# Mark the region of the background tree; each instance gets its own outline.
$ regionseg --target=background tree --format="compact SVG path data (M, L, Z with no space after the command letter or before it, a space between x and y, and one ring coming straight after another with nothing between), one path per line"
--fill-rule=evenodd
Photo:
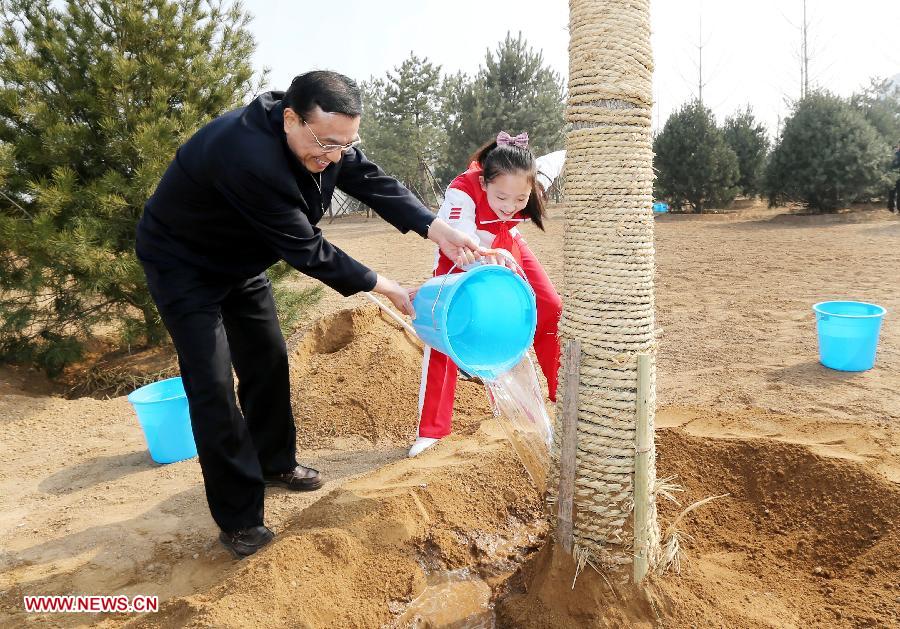
M725 142L735 153L738 159L739 177L736 185L744 196L757 196L762 192L769 142L764 125L755 118L749 105L745 110L738 112L733 116L726 119L723 130Z
M267 270L267 274L272 284L274 298L281 331L286 338L293 332L304 312L320 300L324 292L324 285L318 283L313 287L299 290L291 285L291 281L296 275L295 270L284 261L280 261Z
M737 155L727 144L723 133L716 125L712 112L698 101L692 101L670 116L653 142L654 165L657 175L654 185L655 198L665 199L677 210L688 205L697 213L711 207L723 207L732 201L737 194L740 175Z
M433 173L446 153L446 132L442 117L444 110L440 67L411 53L405 61L382 79L373 79L363 84L364 114L361 129L366 155L399 180L426 204L434 204L440 191Z
M361 130L364 152L389 174L396 177L428 204L436 202L444 187L468 165L468 159L475 149L501 130L515 132L528 131L532 146L537 153L560 149L564 143L564 85L558 74L545 64L541 53L530 48L520 34L516 39L507 33L506 39L493 51L486 52L485 62L473 78L461 73L442 76L439 67L413 54L383 78L373 78L364 83L364 112Z
M465 168L465 162L471 152L465 153L466 143L458 141L465 129L472 125L472 117L477 115L476 91L473 85L473 80L462 72L444 78L441 88L442 100L441 120L447 139L441 160L436 170L436 176L444 187Z
M37 360L52 372L78 357L83 340L100 324L112 324L128 342L161 340L165 335L133 251L135 226L143 206L180 143L211 118L242 103L253 91L251 58L255 43L247 28L250 18L239 6L210 0L69 0L64 3L47 0L1 0L0 5L0 191L0 358Z
M541 52L531 48L521 34L514 38L509 33L494 51L487 51L484 64L472 81L459 80L446 82L444 88L447 99L455 99L457 116L449 121L447 160L440 174L444 183L466 168L468 158L476 148L502 130L515 134L525 131L529 133L531 147L538 154L560 149L564 147L564 130L565 88L560 76L545 63Z
M867 88L851 97L850 104L862 113L866 120L875 128L886 144L894 148L900 140L900 86L889 79L883 79L873 78Z
M888 184L887 173L891 155L890 147L860 111L839 97L823 92L814 92L797 103L785 124L779 142L773 151L767 168L766 184L771 205L796 200L818 211L833 211L849 203L882 193Z

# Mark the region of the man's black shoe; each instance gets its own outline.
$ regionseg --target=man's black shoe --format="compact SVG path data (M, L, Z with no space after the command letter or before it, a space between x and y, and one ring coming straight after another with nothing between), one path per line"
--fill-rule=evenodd
M232 552L236 558L241 559L253 554L266 545L274 539L274 533L268 528L264 526L254 526L231 532L222 531L220 535L220 540L224 546Z
M264 481L267 486L281 486L293 491L310 491L318 489L322 486L321 476L317 470L299 464L295 469L287 473L270 475L264 475Z

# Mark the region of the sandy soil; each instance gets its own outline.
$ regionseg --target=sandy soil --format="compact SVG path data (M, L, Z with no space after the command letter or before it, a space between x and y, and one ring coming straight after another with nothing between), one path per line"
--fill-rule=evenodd
M546 545L540 498L508 447L477 385L461 383L455 435L422 458L403 458L414 429L420 349L362 298L327 294L291 341L294 398L302 460L321 468L329 482L318 493L297 495L274 490L267 497L266 520L279 533L275 544L249 561L235 562L217 545L195 460L160 467L150 460L127 400L63 399L31 371L0 369L0 609L0 626L117 626L130 621L142 626L293 627L446 626L573 627L633 626L702 627L900 626L900 541L894 525L900 516L900 328L894 321L900 302L900 258L891 255L900 239L900 221L882 210L818 217L754 208L734 214L695 217L670 215L657 219L659 359L659 474L676 474L686 490L681 502L724 493L731 495L699 510L681 524L685 554L681 573L656 578L648 592L617 591L588 569L572 588L569 560ZM841 375L817 364L812 303L838 297L876 302L888 308L875 370ZM331 240L383 273L413 286L428 277L432 253L428 244L373 219L325 226ZM23 594L158 594L165 603L160 613L144 616L24 615ZM554 280L561 281L561 215L542 233L526 235ZM680 509L668 504L661 512L664 526Z

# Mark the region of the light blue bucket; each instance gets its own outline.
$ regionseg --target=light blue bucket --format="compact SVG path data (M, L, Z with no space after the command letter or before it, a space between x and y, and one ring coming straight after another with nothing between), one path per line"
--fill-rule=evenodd
M490 264L476 267L466 272L438 276L430 279L419 289L413 302L416 313L413 325L420 338L427 344L448 356L461 369L467 373L489 379L499 376L518 364L533 342L536 326L536 303L533 291L526 281L512 271L502 266Z
M851 301L830 301L814 304L813 309L816 315L820 362L825 366L835 370L856 372L870 369L874 366L879 335L883 317L886 312L885 308L874 304Z
M669 205L664 202L654 202L652 208L654 213L667 213L669 210Z
M197 453L192 431L187 398L181 377L175 377L153 383L139 388L128 395L129 402L133 405L144 434L151 457L156 463L167 464L194 457Z

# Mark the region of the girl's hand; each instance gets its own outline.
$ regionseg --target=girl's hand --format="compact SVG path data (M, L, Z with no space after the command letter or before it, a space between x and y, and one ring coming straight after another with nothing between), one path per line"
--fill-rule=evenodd
M485 249L483 255L486 263L499 265L509 269L517 273L518 268L510 256L504 255L503 250L491 249Z
M402 313L414 317L415 313L411 301L410 290L403 287L395 281L385 277L379 274L373 291L383 295L388 298L395 307Z

